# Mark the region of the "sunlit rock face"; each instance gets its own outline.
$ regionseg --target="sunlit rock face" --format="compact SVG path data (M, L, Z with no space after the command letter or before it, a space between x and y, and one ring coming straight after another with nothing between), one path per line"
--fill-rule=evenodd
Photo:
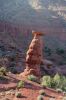
M6 32L6 35L9 31L9 34L10 32L17 43L17 41L20 42L17 44L21 44L20 43L21 42L23 41L19 38L23 36L22 33L29 33L30 31L30 34L32 30L39 31L40 31L46 34L45 36L46 44L49 45L51 44L53 48L54 47L55 47L56 43L58 48L58 46L63 47L65 48L66 38L66 0L0 0L0 32ZM7 35L5 36L8 37L10 36ZM2 37L5 37L4 34ZM6 22L6 26L5 24ZM9 24L10 22L10 26ZM17 35L14 35L15 34ZM0 37L1 38L1 35ZM10 37L11 38L11 35ZM18 37L18 40L17 39ZM11 41L10 42L11 44Z

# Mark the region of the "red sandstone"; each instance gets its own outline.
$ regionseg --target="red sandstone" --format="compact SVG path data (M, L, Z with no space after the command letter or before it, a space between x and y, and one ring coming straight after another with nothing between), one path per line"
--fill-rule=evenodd
M33 32L35 31L32 32L34 35L33 41L32 39L30 46L29 44L29 48L26 54L26 68L22 74L21 72L21 75L26 76L33 74L33 75L37 76L41 76L40 70L40 66L42 58L43 58L42 55L42 36L43 34L39 32Z

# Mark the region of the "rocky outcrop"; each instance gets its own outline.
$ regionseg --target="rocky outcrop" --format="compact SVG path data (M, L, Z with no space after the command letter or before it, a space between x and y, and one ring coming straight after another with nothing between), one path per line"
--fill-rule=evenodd
M40 67L41 61L43 57L42 56L42 36L43 34L39 32L33 32L34 36L33 40L32 41L26 54L26 68L22 74L24 76L26 76L32 74L36 76L40 76L41 75L40 72Z

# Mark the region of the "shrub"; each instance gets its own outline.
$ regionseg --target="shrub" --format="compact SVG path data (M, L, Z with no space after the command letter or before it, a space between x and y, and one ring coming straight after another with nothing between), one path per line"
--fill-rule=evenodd
M37 82L37 77L33 75L28 75L27 79L31 81Z
M40 90L39 93L41 95L45 95L45 91L44 90Z
M7 72L6 68L2 67L0 69L0 75L5 75L5 77Z
M61 76L61 81L60 88L64 91L66 91L66 77L65 76Z
M58 74L58 72L54 77L53 79L55 86L53 86L57 89L58 88L61 90L66 91L66 77Z
M43 96L41 95L40 94L37 98L37 100L43 100Z
M62 90L66 92L66 86L65 88L63 85Z
M58 73L54 76L53 80L55 84L55 87L58 88L60 86L61 82L61 77Z
M56 92L60 92L65 91L66 93L66 77L58 74L58 73L54 75L56 76L52 77L51 77L47 75L48 76L43 76L41 80L41 84L44 88L46 86L49 87L54 88L58 91Z
M56 83L53 79L52 77L51 82L51 88L55 88L56 87Z
M48 76L43 76L41 80L41 84L42 86L46 86L51 87L51 77L47 75Z
M24 84L24 80L23 82L22 80L17 83L17 88L23 88L25 83Z
M14 95L18 98L21 98L21 94L22 93L18 92Z

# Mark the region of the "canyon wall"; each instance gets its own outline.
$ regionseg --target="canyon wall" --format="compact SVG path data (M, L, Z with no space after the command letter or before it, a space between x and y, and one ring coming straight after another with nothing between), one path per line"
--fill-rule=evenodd
M36 0L10 0L12 1L6 0L7 1L3 0L0 0L0 40L1 40L7 44L15 45L16 46L22 50L24 49L26 50L28 45L30 42L32 38L32 36L31 31L33 30L42 32L46 35L44 37L44 41L45 43L43 44L53 49L60 48L65 48L66 50L66 0Z

